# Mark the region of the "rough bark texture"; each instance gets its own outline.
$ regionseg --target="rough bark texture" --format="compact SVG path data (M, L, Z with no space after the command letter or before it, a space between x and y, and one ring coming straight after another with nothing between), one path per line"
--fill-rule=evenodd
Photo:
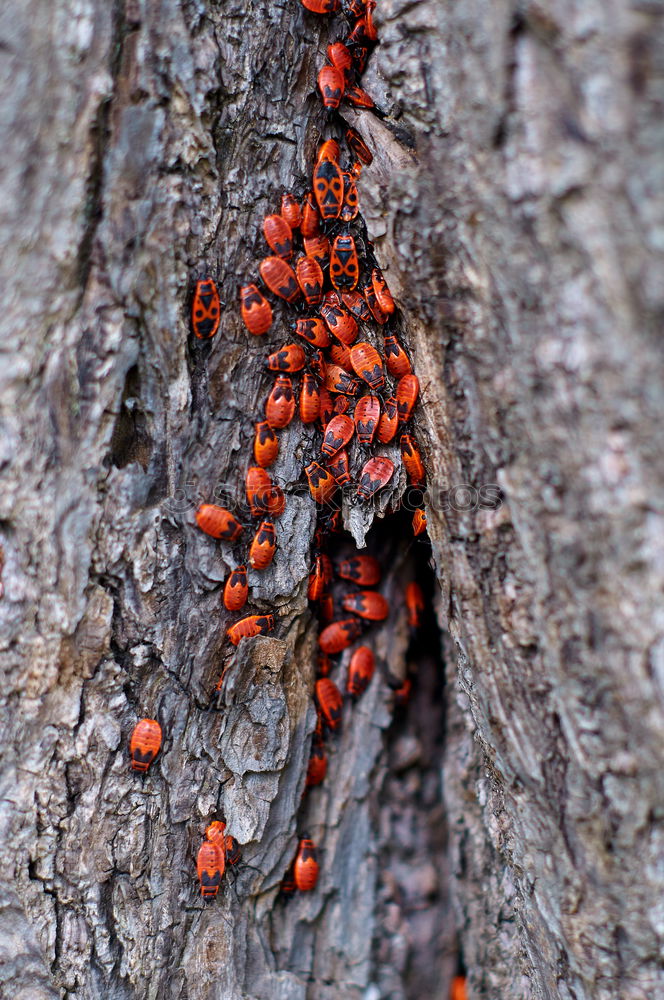
M0 14L4 140L1 148L3 332L0 530L4 552L2 739L0 994L17 998L445 998L455 950L448 898L452 891L472 997L601 1000L663 996L662 705L664 700L661 417L662 209L656 199L661 138L661 9L655 3L379 3L380 45L364 81L389 116L349 115L377 152L361 183L361 206L403 312L405 334L424 388L418 424L431 484L429 519L447 640L447 725L440 719L438 650L418 657L419 684L408 715L392 723L386 685L378 680L349 717L325 782L298 812L314 717L311 699L315 630L305 602L314 506L297 488L309 438L299 427L284 433L277 472L290 495L275 566L254 583L259 605L279 612L279 634L242 647L219 711L211 697L227 651L219 588L234 557L193 528L192 502L241 487L254 417L270 383L260 372L266 343L249 343L235 307L237 283L255 274L260 222L285 188L303 191L324 119L312 90L328 26L298 5L223 5L201 0L30 0ZM200 903L194 857L206 822L223 812L251 865L213 906ZM320 890L284 906L275 895L303 822L324 847ZM191 344L187 296L196 276L215 276L229 305L214 343ZM166 726L164 753L144 781L127 771L126 738L138 716L158 714ZM394 599L413 556L399 520L375 541L392 570L387 589ZM403 673L407 642L404 615L397 612L375 638L382 660ZM496 484L504 491L498 510L480 509L454 486ZM441 812L438 771L443 763L446 817Z

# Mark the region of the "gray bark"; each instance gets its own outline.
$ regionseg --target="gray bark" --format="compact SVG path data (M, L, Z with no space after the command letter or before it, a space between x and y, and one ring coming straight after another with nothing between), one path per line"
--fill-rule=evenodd
M5 555L1 620L3 762L0 993L13 998L445 998L455 959L455 920L474 998L636 998L663 996L662 932L662 464L655 436L661 421L662 209L657 197L661 148L660 10L656 4L401 4L380 0L380 38L364 82L388 117L348 113L377 153L360 184L361 207L403 314L403 331L423 386L417 431L428 461L430 522L447 672L446 724L439 702L440 651L419 658L413 705L394 722L382 677L346 716L325 784L300 803L314 713L311 699L316 629L305 600L315 510L297 487L312 434L296 426L282 434L278 474L289 494L275 566L254 582L257 605L278 613L276 636L242 645L219 708L212 694L228 654L220 588L234 554L199 534L192 503L221 489L240 497L253 426L270 382L261 372L266 341L249 342L236 306L237 284L256 275L261 221L285 189L304 190L325 119L313 90L329 27L297 4L222 7L210 2L28 2L0 15L3 80L2 213L3 338L0 533ZM251 866L210 905L199 900L194 858L206 823L223 812ZM408 635L398 595L413 562L409 539L386 520L379 529L394 614L373 636L382 664L403 675ZM276 892L304 823L323 848L320 889L284 905ZM190 286L205 273L216 278L227 304L220 334L210 345L191 344L188 319ZM144 781L128 771L126 742L137 717L158 714L165 725L164 750ZM452 486L495 484L504 492L498 510L466 509Z

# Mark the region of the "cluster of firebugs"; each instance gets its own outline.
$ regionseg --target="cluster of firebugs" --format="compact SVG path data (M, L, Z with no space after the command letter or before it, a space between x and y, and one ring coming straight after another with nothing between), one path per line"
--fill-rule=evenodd
M359 210L356 180L374 157L356 130L345 128L346 162L342 161L340 142L332 138L321 143L313 171L311 188L300 201L290 192L282 194L280 211L263 219L263 235L271 251L257 267L265 292L254 282L240 288L240 312L247 331L254 336L266 335L273 324L273 309L265 290L297 310L293 328L295 339L267 356L266 367L276 378L265 401L264 418L255 424L252 465L246 471L245 486L249 512L259 523L249 547L248 564L255 570L265 570L273 560L277 542L275 522L285 510L286 496L266 471L279 455L278 431L288 426L298 412L302 423L319 426L322 433L321 454L304 469L311 494L320 511L315 538L316 552L307 594L316 607L321 626L315 695L318 715L306 777L307 788L322 783L328 770L324 734L339 730L344 696L330 677L331 659L353 645L368 624L384 620L389 614L388 602L376 589L382 574L376 558L358 554L334 564L325 549L330 534L340 530L340 507L333 503L338 488L351 482L348 448L354 436L360 445L391 444L399 430L402 460L411 486L424 486L425 472L418 445L406 429L419 395L419 384L405 350L389 327L396 305L373 254ZM374 103L357 83L377 37L372 19L376 0L348 0L342 13L353 22L347 38L328 45L328 63L318 74L318 87L325 108L336 110L343 99L356 106L373 109ZM241 862L239 845L219 819L208 826L196 862L203 898L215 897L225 871ZM213 279L198 280L191 307L194 336L204 340L214 337L220 326L221 302ZM320 872L314 841L303 837L281 887L284 894L314 889ZM200 505L195 515L198 528L215 539L236 542L245 528L228 509L209 503ZM131 767L144 773L160 751L162 732L157 720L141 719L130 738ZM368 501L391 481L396 466L388 456L370 456L362 465L357 480L356 501ZM355 699L365 691L376 669L371 647L360 644L350 657L345 691ZM247 565L235 566L224 584L223 601L226 610L239 613L248 601ZM226 630L231 644L274 630L274 616L254 614L240 618ZM420 623L425 601L418 583L406 587L409 626L415 630ZM344 617L337 617L330 588L334 575L352 587L341 598ZM341 0L300 0L314 13L333 13L341 9ZM374 323L382 329L382 351L360 334L361 326ZM421 507L413 514L414 535L426 531L426 515ZM397 704L407 701L411 683L408 676L394 692ZM292 376L300 377L299 403Z

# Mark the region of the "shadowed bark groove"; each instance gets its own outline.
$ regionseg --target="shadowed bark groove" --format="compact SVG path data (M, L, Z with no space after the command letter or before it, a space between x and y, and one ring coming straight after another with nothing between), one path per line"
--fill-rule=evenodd
M281 433L277 475L289 497L274 565L251 582L257 607L278 614L279 632L242 645L219 705L213 692L228 655L220 587L236 554L196 531L192 512L199 499L240 501L254 420L271 383L261 363L290 318L276 306L275 338L248 338L236 305L238 284L254 278L264 247L259 225L285 189L303 193L326 118L313 88L330 26L297 3L236 5L203 0L27 1L0 18L4 140L0 150L2 326L0 542L5 554L0 620L2 770L0 910L0 992L13 1000L125 998L446 999L459 934L473 999L650 1000L662 991L662 630L662 354L656 334L664 309L661 267L659 10L649 3L593 4L378 2L379 39L363 82L387 117L346 113L376 153L360 182L360 207L402 314L401 331L424 389L416 423L430 482L428 514L436 582L429 587L445 642L431 621L420 646L410 646L401 592L410 573L426 578L428 555L399 516L378 521L368 541L385 566L393 614L372 636L382 667L401 677L409 660L416 680L412 704L394 714L384 676L346 714L325 783L300 803L310 743L316 628L305 599L315 512L301 480L313 433L298 424ZM207 822L223 814L249 865L210 906L201 903L194 858ZM276 894L304 825L323 847L318 891L285 904ZM228 304L213 342L192 343L188 320L192 283L208 273ZM166 734L161 755L144 779L128 771L126 741L137 717L158 716Z

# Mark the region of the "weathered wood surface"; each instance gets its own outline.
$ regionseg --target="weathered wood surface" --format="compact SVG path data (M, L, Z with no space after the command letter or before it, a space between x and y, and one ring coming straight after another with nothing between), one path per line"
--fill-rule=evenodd
M391 117L354 116L377 156L362 178L361 205L407 320L407 336L424 389L419 427L434 490L498 483L506 498L497 511L429 509L444 627L450 630L444 789L448 821L440 813L438 777L444 733L435 698L436 650L427 662L409 718L390 727L388 690L377 681L356 709L332 755L330 775L302 816L325 845L321 891L285 906L275 902L276 886L292 854L310 732L314 629L305 600L314 512L308 499L292 497L276 562L256 592L260 606L279 609L280 633L242 650L220 712L209 702L226 650L219 589L232 557L193 528L192 503L220 488L240 495L252 422L270 382L259 374L266 344L249 342L233 307L238 282L255 273L260 221L285 187L302 190L324 120L312 88L328 28L296 4L244 6L170 0L117 3L28 0L0 18L4 140L1 148L3 331L0 527L6 556L0 623L3 636L0 993L15 998L444 998L455 955L446 892L451 881L473 998L651 998L662 983L662 841L661 462L662 359L656 324L662 312L657 35L662 21L656 4L454 4L380 2L381 40L365 83ZM252 866L212 907L200 904L194 878L194 855L206 821L223 809ZM216 276L229 306L214 344L190 344L187 290L203 272ZM168 724L164 754L144 781L128 773L125 744L136 717L157 713ZM278 475L295 491L308 432L284 433ZM398 614L376 637L381 656L403 669L406 624ZM383 545L393 569L392 594L402 578L407 537Z

